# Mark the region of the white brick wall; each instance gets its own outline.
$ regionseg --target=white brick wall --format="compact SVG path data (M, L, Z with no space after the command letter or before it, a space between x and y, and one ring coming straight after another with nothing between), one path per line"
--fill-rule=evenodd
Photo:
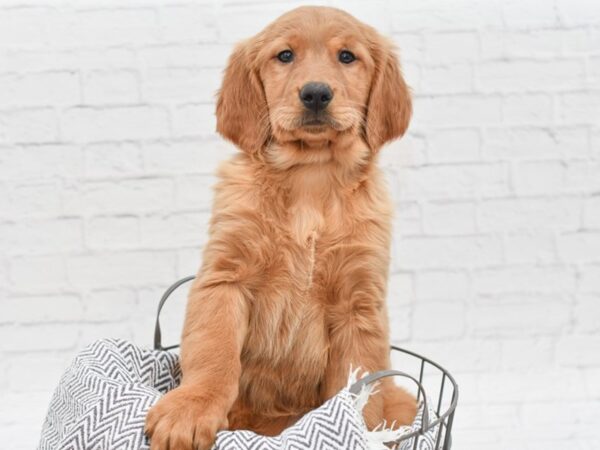
M381 157L397 207L389 301L394 341L444 363L456 376L463 390L455 424L456 449L600 449L600 150L600 3L593 0L388 0L366 2L355 0L328 2L343 7L392 37L400 48L407 78L415 93L415 115L408 136L383 151ZM235 151L214 133L214 94L232 44L302 1L116 1L70 2L35 0L8 0L0 3L0 437L14 449L34 448L51 391L65 365L76 351L96 337L115 336L150 345L155 304L167 284L196 270L205 238L215 166ZM176 340L184 297L182 293L165 314L169 338Z

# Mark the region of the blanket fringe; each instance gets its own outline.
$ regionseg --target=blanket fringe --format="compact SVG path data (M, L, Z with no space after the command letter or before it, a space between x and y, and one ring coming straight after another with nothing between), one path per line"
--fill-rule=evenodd
M395 425L395 421L388 425L385 420L371 431L368 431L362 413L370 397L378 393L377 387L380 382L376 382L362 386L361 391L357 394L351 394L353 401L353 405L360 417L365 428L368 448L370 450L389 450L397 447L391 447L385 444L396 441L404 435L411 431L409 427L401 427L394 429ZM368 372L361 372L361 367L354 369L351 366L347 386L348 389L356 382L369 374Z

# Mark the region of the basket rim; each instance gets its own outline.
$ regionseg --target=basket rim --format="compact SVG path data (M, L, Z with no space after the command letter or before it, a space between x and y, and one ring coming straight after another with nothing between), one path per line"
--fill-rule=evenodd
M450 372L438 363L413 351L405 349L396 345L390 345L391 350L400 352L419 358L423 363L427 363L435 367L441 371L443 375L443 378L448 378L450 381L453 387L452 399L450 405L446 411L441 414L437 414L437 419L430 422L427 426L406 435L402 437L402 440L418 435L422 435L426 432L435 427L441 423L452 414L455 412L457 406L459 394L459 389L458 384Z

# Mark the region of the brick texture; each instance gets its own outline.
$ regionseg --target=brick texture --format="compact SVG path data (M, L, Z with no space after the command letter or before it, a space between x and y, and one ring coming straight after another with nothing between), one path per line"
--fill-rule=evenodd
M592 0L411 0L337 1L319 2L344 8L390 36L399 48L405 75L414 92L414 118L406 137L383 150L380 157L396 206L390 283L388 294L393 342L429 356L449 368L461 384L461 399L455 423L454 447L462 450L600 448L597 420L600 405L600 3ZM0 4L0 440L17 450L35 447L48 400L62 370L76 351L97 337L121 337L150 346L155 308L161 292L173 280L196 271L207 230L215 167L236 150L215 134L214 95L232 45L302 1L90 1L8 0ZM165 311L165 340L177 341L186 295L180 292Z

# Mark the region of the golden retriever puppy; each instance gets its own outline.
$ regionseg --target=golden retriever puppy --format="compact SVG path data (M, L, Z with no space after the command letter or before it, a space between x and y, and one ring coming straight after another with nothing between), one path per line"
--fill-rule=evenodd
M405 133L411 114L411 99L391 44L371 28L341 10L325 7L301 7L284 15L235 49L226 70L217 105L217 130L242 151L220 168L208 243L203 252L203 264L190 291L181 346L182 385L165 395L148 413L146 424L152 450L205 450L211 447L218 429L249 429L268 436L277 434L345 387L351 365L372 372L390 367L386 297L392 209L376 159L381 146ZM403 425L412 421L416 412L416 400L387 379L365 409L365 419L370 428L385 420Z

